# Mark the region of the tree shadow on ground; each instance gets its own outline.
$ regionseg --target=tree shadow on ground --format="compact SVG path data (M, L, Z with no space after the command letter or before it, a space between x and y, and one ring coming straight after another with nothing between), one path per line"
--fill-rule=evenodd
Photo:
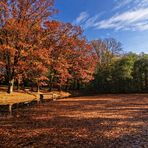
M0 117L0 147L5 148L10 147L47 147L72 148L70 147L98 148L133 147L143 147L148 145L148 132L147 128L148 124L148 95L143 96L133 95L125 98L124 94L117 97L115 96L106 96L83 97L72 99L65 99L54 102L48 102L38 105L25 108L20 108L14 111L14 117Z

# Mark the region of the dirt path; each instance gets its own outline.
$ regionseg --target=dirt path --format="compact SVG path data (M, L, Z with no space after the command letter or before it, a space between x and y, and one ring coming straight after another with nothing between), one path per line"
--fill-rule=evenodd
M14 113L14 117L8 117L0 116L0 148L17 148L21 147L32 148L148 148L148 94L138 95L105 95L64 99L53 102L47 102L43 104L26 107L17 109Z

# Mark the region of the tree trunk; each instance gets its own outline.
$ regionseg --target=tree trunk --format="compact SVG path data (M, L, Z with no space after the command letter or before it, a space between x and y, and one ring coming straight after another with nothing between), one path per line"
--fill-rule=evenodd
M53 76L51 76L50 79L48 87L49 87L49 91L52 91L53 85Z
M37 85L37 92L40 92L40 88L38 84Z
M17 90L20 90L20 84L21 82L19 77L17 80Z
M32 82L31 84L31 88L30 89L33 93L34 89L34 86Z
M77 89L76 86L77 88L76 84L76 80L74 78L72 89L73 90Z
M63 90L62 89L61 85L59 85L58 90L59 91Z
M80 90L80 82L81 81L77 80L77 90Z
M14 84L14 79L10 79L12 80L9 80L8 89L8 91L7 91L9 94L13 92Z

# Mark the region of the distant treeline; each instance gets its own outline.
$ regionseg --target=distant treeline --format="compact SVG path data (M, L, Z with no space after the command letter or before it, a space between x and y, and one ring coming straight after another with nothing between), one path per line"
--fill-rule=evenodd
M87 88L87 89L91 90L95 90L96 92L105 93L122 93L143 92L148 92L148 54L140 53L142 54L129 53L125 54L122 49L121 44L122 43L118 43L115 39L108 39L104 40L97 40L92 42L94 48L97 54L98 58L98 64L94 75L94 79Z

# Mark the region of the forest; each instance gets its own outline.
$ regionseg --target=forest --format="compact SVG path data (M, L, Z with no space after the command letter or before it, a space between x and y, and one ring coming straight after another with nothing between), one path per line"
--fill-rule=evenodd
M118 42L114 39L105 39L104 41L100 40L92 41L92 44L99 60L96 67L94 76L94 80L90 83L90 87L89 88L97 90L98 92L109 93L107 92L114 93L127 93L144 92L148 92L148 54L141 53L141 54L132 53L132 52L128 53L124 53L120 42Z
M143 53L139 54L133 53L125 53L121 43L112 38L104 39L99 39L99 33L98 36L98 40L90 41L83 35L83 30L81 27L73 25L69 23L60 22L52 19L52 16L59 12L54 7L54 1L50 0L42 0L38 1L30 0L24 1L18 0L12 0L8 1L2 0L0 3L0 81L0 85L8 85L8 93L13 92L13 86L16 85L18 89L26 87L31 87L32 90L35 85L37 90L41 87L48 87L50 91L51 89L66 90L87 90L105 93L130 92L148 92L148 55Z

